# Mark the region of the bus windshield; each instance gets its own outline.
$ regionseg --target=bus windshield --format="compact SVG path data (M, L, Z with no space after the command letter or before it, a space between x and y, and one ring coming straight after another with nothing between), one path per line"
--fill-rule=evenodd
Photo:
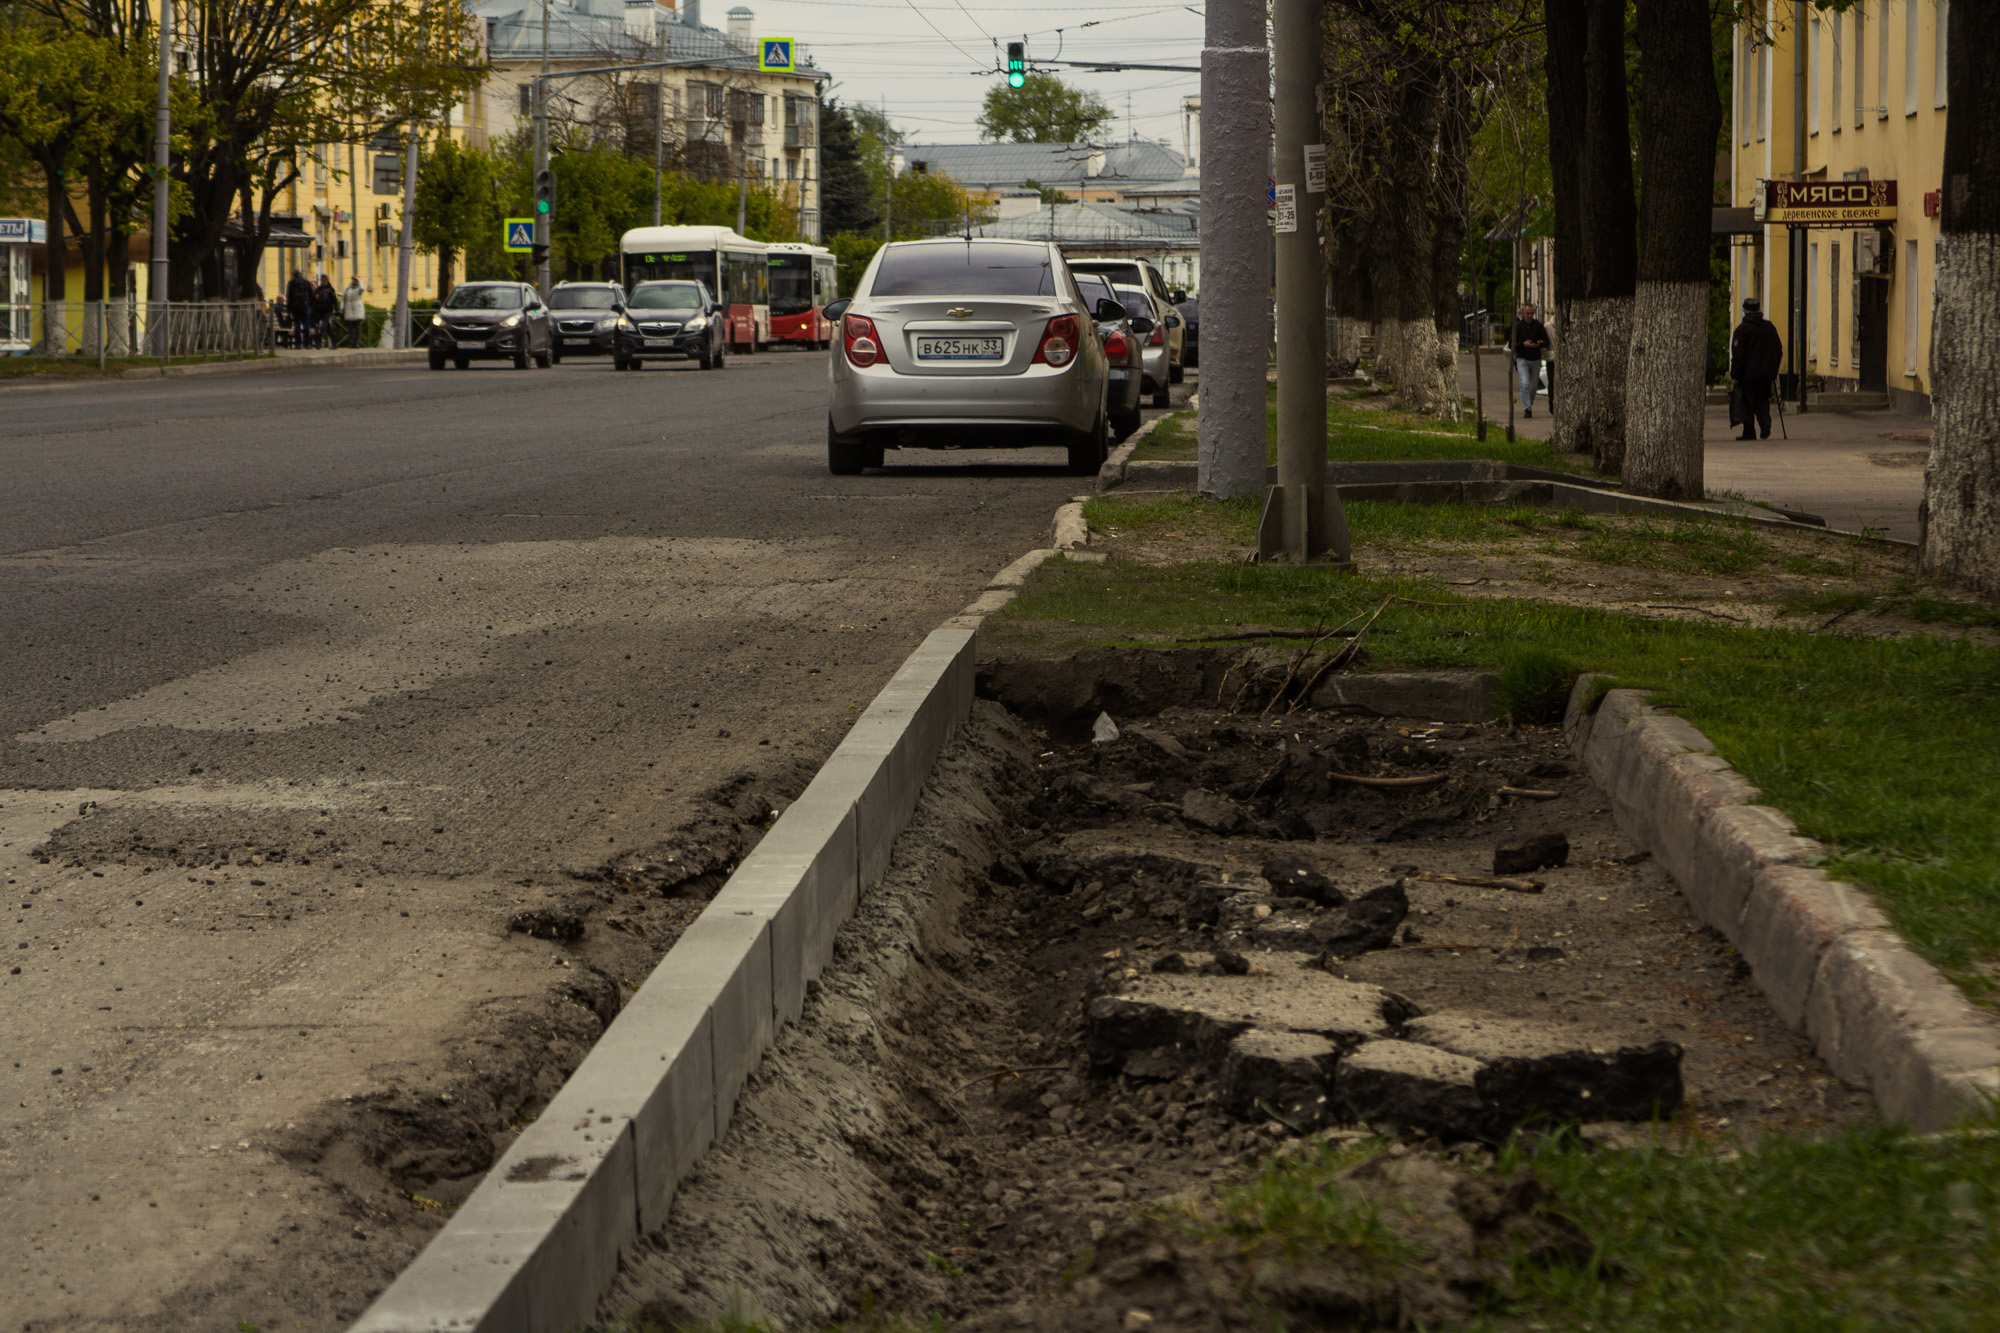
M813 307L812 278L812 261L809 255L771 256L769 261L770 309L773 316L795 315L808 311Z
M715 252L710 251L686 253L625 253L624 258L625 268L624 281L628 291L643 282L662 280L698 280L717 285L718 277Z

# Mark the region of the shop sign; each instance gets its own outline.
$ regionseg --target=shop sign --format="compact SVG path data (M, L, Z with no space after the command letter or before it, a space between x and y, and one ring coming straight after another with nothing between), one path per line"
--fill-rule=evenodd
M1896 220L1897 182L1893 180L1831 181L1794 181L1772 180L1765 182L1763 221L1769 224L1802 227L1874 227Z
M0 218L0 244L46 244L46 229L44 219Z

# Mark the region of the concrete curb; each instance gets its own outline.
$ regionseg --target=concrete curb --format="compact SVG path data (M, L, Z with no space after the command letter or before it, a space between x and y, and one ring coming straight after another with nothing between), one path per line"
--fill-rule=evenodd
M1649 707L1641 691L1601 690L1605 677L1584 676L1573 690L1564 722L1565 738L1610 799L1618 822L1661 861L1700 916L1735 944L1782 1020L1807 1035L1836 1076L1870 1090L1883 1114L1924 1131L1943 1129L2000 1095L2000 1025L1905 944L1862 889L1832 879L1815 867L1827 852L1774 807L1755 803L1761 794L1720 757L1706 737L1686 721Z
M448 1224L352 1327L355 1333L476 1330L480 1333L566 1333L590 1319L626 1243L663 1225L679 1182L728 1127L741 1088L784 1023L800 1015L807 985L830 961L836 931L857 907L860 893L880 880L936 758L970 711L975 681L975 639L984 614L1005 604L1052 550L1039 549L1014 562L967 609L928 636L880 692L806 788L666 955L537 1119L514 1142Z
M1167 416L1160 416L1146 422L1120 445L1110 453L1097 476L1095 487L1097 493L1101 494L1123 483L1129 459L1138 446Z
M131 369L120 373L121 380L225 376L267 373L296 370L418 363L424 362L428 354L425 348L405 349L354 349L320 352L284 352L273 356L234 361L207 362Z

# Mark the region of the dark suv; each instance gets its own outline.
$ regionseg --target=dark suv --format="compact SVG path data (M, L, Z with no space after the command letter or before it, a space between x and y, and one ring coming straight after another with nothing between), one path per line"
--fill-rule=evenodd
M703 370L724 368L727 331L722 309L704 282L689 280L666 280L639 283L627 298L625 314L618 322L615 364L618 369L638 369L646 359L695 359Z
M511 359L516 369L527 369L531 358L543 369L550 364L552 336L548 310L532 286L515 282L462 283L452 291L431 321L428 362L431 370L443 370L448 360L463 371L473 359Z
M553 359L558 362L566 355L610 356L615 354L619 319L624 311L626 296L621 284L601 282L567 282L556 285L550 292L548 302L554 324Z

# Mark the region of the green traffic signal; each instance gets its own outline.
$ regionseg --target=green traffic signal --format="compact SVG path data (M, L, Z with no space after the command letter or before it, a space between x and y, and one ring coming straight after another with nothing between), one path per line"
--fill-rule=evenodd
M1013 88L1021 88L1025 82L1025 43L1013 42L1007 44L1007 61L1006 76L1008 85Z
M548 202L545 200L540 200L536 202L536 211L541 214L546 214L550 211Z
M1010 87L1017 88L1024 86L1026 74L1017 70L1008 72L1007 81Z

